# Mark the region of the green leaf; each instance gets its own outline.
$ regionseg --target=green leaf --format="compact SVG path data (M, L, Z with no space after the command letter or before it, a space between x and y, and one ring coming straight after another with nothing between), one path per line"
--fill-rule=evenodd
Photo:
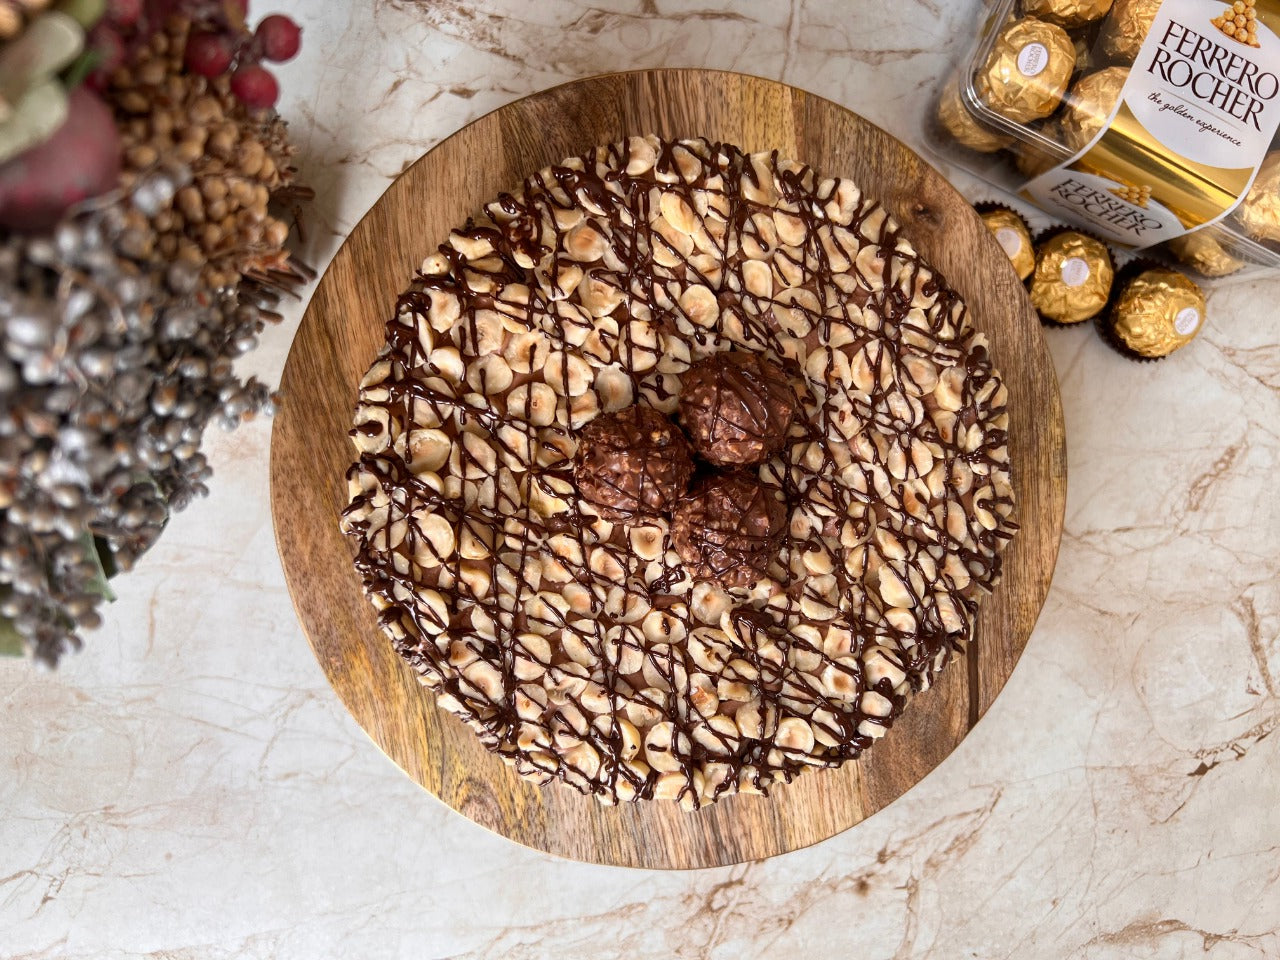
M69 111L67 93L57 80L46 80L28 90L17 103L13 113L0 127L0 162L1 164L50 138L66 121Z
M99 564L108 580L115 578L119 572L111 547L106 539L95 535L94 544Z
M97 50L87 50L79 55L61 74L62 85L69 91L79 87L104 59L102 52Z
M106 0L60 0L55 9L66 14L76 21L83 29L87 30L93 27L104 15L106 11Z
M118 598L107 581L117 572L107 542L86 530L81 536L81 541L86 553L94 562L97 568L97 574L91 586L91 590L110 602L115 602Z
M24 653L24 647L21 637L8 619L0 616L0 657L22 657Z

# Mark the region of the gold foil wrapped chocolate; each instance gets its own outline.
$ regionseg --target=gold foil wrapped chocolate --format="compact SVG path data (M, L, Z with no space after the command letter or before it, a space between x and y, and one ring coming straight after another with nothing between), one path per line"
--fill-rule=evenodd
M1066 98L1067 106L1060 120L1061 139L1073 154L1079 151L1102 130L1117 102L1129 72L1127 67L1110 67L1084 76L1074 84Z
M1113 306L1110 319L1112 331L1121 344L1131 351L1145 357L1157 358L1166 356L1190 342L1203 326L1206 305L1203 293L1195 283L1177 271L1158 268L1146 270L1129 280L1124 286Z
M1131 63L1135 60L1163 0L1115 0L1113 7L1105 22L1101 35L1101 45L1108 56Z
M1112 7L1112 0L1023 0L1021 7L1024 14L1056 23L1068 29L1080 27L1093 22L1105 16Z
M1086 235L1069 230L1058 233L1041 243L1036 252L1036 263L1030 289L1031 300L1041 316L1050 321L1062 324L1079 323L1096 316L1108 302L1114 277L1114 270L1109 252L1104 244Z
M1030 234L1022 218L1010 210L999 208L993 208L980 213L980 217L1008 256L1020 279L1025 281L1035 269L1035 256Z
M1242 203L1236 208L1235 218L1249 235L1260 240L1280 241L1280 151L1273 151L1264 158L1251 187Z
M1234 257L1225 250L1217 239L1204 230L1199 230L1167 241L1166 245L1169 251L1180 261L1206 277L1222 277L1233 273L1245 266L1244 262Z
M1073 40L1059 25L1029 17L1010 21L999 33L988 58L976 79L977 93L992 110L1016 122L1027 122L1051 115L1060 103L1074 68L1076 55Z
M1073 39L1076 55L1075 70L1080 71L1090 71L1095 64L1096 59L1093 53L1093 42L1088 32L1080 32L1073 35Z
M1019 173L1029 181L1055 167L1064 157L1058 157L1028 142L1020 142L1012 147L1016 167ZM1040 130L1046 137L1055 140L1060 138L1055 121L1048 121Z
M970 149L981 152L993 152L1012 144L1012 137L995 133L979 121L966 106L962 100L958 80L952 79L943 88L937 107L937 118L941 127L960 144Z

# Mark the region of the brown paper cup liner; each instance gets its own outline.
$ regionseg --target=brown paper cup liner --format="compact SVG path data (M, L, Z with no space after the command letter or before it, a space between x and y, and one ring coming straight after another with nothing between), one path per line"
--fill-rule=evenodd
M998 210L1010 213L1017 217L1027 229L1029 235L1031 235L1034 241L1035 236L1032 232L1028 223L1024 215L1017 210L1005 203L994 200L981 200L973 203L974 210L980 214Z
M1135 352L1128 348L1115 334L1109 315L1100 315L1092 321L1102 340L1118 354L1131 361L1142 363L1152 363L1166 359L1166 357L1149 357Z

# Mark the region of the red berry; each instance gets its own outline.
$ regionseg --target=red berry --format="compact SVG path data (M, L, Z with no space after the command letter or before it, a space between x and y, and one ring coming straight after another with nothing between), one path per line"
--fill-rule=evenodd
M231 91L247 107L258 109L273 107L279 97L279 88L276 79L268 70L256 65L242 66L235 71L231 78Z
M285 62L296 56L300 49L301 29L293 20L286 16L277 14L266 17L258 25L255 37L264 58L274 62Z
M207 31L193 32L188 40L185 55L185 63L188 70L203 77L213 78L224 74L231 65L233 57L232 47L225 36Z
M143 0L107 0L105 16L107 21L114 25L121 27L127 27L136 23L142 15Z

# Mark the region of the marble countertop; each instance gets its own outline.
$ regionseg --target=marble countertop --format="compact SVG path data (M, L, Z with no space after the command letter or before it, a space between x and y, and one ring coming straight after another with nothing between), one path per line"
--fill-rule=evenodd
M1133 365L1108 350L1089 329L1047 331L1066 410L1070 471L1066 528L1053 590L1019 667L986 718L948 760L906 796L864 824L804 852L728 869L664 874L581 865L529 851L483 831L419 789L370 743L331 693L296 622L274 547L266 486L270 423L210 435L214 494L181 516L132 577L88 648L52 676L0 661L0 955L15 960L134 958L671 958L808 957L1263 960L1280 950L1280 641L1280 345L1274 279L1213 292L1207 332L1165 363ZM349 229L399 172L445 134L508 100L565 80L624 67L706 65L776 77L837 100L917 145L929 91L975 25L978 0L845 3L810 0L539 0L371 0L346 4L275 0L307 27L303 55L282 74L305 180L317 188L305 255L323 267ZM269 335L247 368L277 378L302 306Z

